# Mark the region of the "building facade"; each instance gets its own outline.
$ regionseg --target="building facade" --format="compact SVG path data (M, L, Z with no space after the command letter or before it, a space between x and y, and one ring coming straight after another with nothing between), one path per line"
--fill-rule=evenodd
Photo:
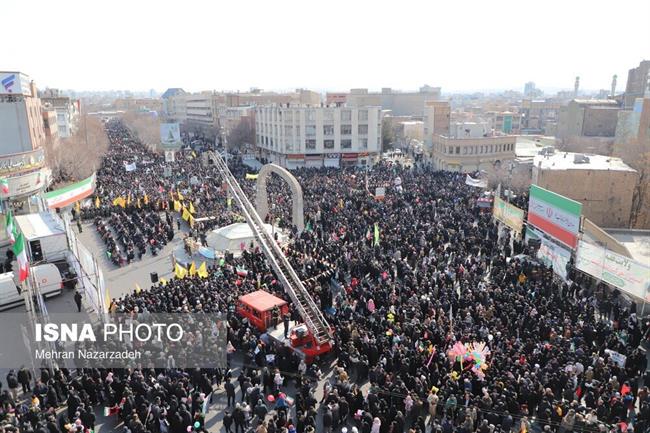
M496 132L508 134L519 134L521 129L521 114L509 111L501 112L491 112L493 111L485 113L485 117L489 120L491 126Z
M650 60L642 60L638 67L630 69L628 73L628 77L624 99L624 106L629 109L634 105L636 98L641 98L645 96L650 97Z
M79 100L71 99L70 97L61 95L57 89L46 89L41 95L41 101L44 107L54 109L57 115L57 126L59 137L66 138L70 137L75 134L78 129L78 125L80 112L80 104Z
M451 110L450 103L447 101L426 101L424 104L423 121L424 125L423 134L423 141L426 147L430 149L432 145L434 136L438 135L449 136L450 132Z
M593 100L575 99L570 101L567 105L561 107L559 112L557 134L558 138L565 140L574 137L614 137L620 108L617 101L608 99L604 100Z
M456 122L451 125L451 136L433 135L431 155L431 159L435 169L442 170L464 172L473 172L479 170L487 170L501 167L515 159L515 150L516 136L510 135L503 135L499 136L491 135L489 125L485 122Z
M353 107L314 107L290 106L272 106L256 107L255 114L256 143L260 156L289 169L301 167L316 167L329 166L334 167L358 165L362 166L371 164L373 158L377 156L381 149L382 114L379 106Z
M436 101L441 99L441 88L425 85L416 92L402 92L396 91L390 88L384 88L379 92L368 92L368 89L352 89L348 95L346 101L347 105L352 107L375 106L380 106L384 110L390 110L392 116L423 116L424 107L426 101Z
M519 110L522 115L521 120L521 128L522 132L535 133L539 133L547 135L556 135L558 117L561 103L550 99L545 100L523 99Z
M539 155L534 158L533 165L532 182L539 186L583 203L582 214L600 227L611 228L618 228L629 227L634 190L639 178L638 172L627 165L619 158L601 155L588 155L563 152L550 155Z

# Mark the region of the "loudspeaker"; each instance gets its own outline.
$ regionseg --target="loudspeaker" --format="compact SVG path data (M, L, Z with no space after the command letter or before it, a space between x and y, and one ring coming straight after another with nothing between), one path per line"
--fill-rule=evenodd
M40 240L33 240L35 241L30 241L30 247L32 262L39 262L43 260L43 255Z
M152 272L151 271L150 276L151 283L157 283L159 280L158 273L156 272Z

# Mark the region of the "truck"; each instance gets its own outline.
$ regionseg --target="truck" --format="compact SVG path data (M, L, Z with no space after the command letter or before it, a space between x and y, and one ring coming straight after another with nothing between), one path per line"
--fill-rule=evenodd
M61 293L64 285L61 275L57 267L53 264L49 263L45 263L37 266L32 266L30 270L41 294L46 299L55 296ZM4 311L24 304L24 296L13 272L0 274L0 311Z
M50 263L65 262L69 251L67 237L64 228L60 219L56 218L48 212L42 212L15 216L15 221L19 230L24 236L28 258L31 264L39 264L45 262Z

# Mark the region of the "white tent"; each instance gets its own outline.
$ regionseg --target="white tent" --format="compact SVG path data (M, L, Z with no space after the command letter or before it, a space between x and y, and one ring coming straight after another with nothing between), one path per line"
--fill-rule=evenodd
M249 248L251 241L256 245L258 244L254 241L254 235L250 226L246 223L235 223L214 230L207 235L207 240L208 248L214 250L218 253L222 253L228 251L236 255L240 254L243 249ZM281 244L286 240L286 236L277 226L274 228L269 224L263 224L268 234L277 233L278 240Z

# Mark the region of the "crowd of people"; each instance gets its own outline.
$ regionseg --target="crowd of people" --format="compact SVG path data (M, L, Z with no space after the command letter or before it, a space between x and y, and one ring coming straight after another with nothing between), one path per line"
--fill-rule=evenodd
M481 191L465 184L464 174L436 171L422 164L407 169L397 164L379 163L369 171L352 169L300 169L293 171L304 191L306 229L299 234L291 224L291 196L288 187L275 176L269 182L269 199L276 204L269 218L276 218L291 236L284 252L302 279L312 281L308 288L332 327L333 351L309 366L287 347L271 344L233 308L240 295L262 288L289 301L281 284L259 250L250 247L238 258L230 257L211 268L206 279L196 276L176 279L112 300L111 312L220 312L228 314L228 343L233 349L228 369L179 369L85 370L75 377L65 370L39 380L45 395L36 393L39 417L19 408L11 391L2 392L3 415L12 414L22 431L65 432L92 424L81 416L95 405L115 408L125 427L133 433L202 431L206 426L202 406L213 390L223 390L227 399L222 431L269 433L391 433L600 432L623 433L650 429L650 396L645 351L640 348L650 324L637 315L635 303L571 270L567 282L530 257L534 253L523 241L501 235L490 214L481 211L476 203ZM227 225L239 218L214 168L201 166L190 150L172 164L172 175L164 176L164 161L135 140L122 125L108 124L111 148L98 174L98 205L84 210L84 217L93 219L110 246L137 250L153 238L161 242L173 239L173 202L179 193L196 208L196 216L214 217L189 229L196 237L215 226ZM489 349L482 375L472 370L472 364L448 355L456 343L484 342ZM251 199L255 196L254 183L243 180L248 169L234 157L229 165ZM389 185L384 200L376 200L366 188L367 183ZM51 422L52 408L67 404L63 419ZM130 206L113 206L113 199L133 194ZM135 171L126 171L124 164L147 161ZM402 179L399 193L392 185L396 176ZM301 321L296 309L290 309L291 319ZM149 202L133 205L146 194ZM525 195L518 204L526 208Z

